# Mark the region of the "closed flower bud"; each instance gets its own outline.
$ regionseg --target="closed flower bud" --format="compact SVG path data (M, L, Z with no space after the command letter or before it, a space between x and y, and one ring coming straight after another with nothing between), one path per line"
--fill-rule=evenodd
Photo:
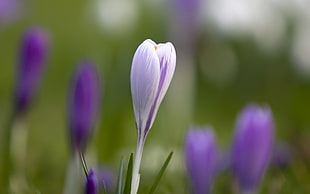
M204 194L211 193L212 185L215 174L217 171L218 163L217 165L218 159L218 151L215 136L212 129L208 127L204 129L193 129L189 131L186 137L185 144L185 160L188 173L191 184L192 192L194 194Z
M100 94L99 89L100 89L99 78L97 71L95 67L92 63L87 61L88 62L83 62L78 66L74 76L73 81L71 85L69 97L69 123L71 142L73 149L78 151L83 152L85 148L89 138L91 136L98 113L99 107Z
M17 76L15 88L15 111L18 113L25 111L28 107L32 100L39 85L46 62L49 43L48 36L43 30L39 29L29 29L25 33L21 43L19 59L17 66Z
M139 46L134 55L131 70L131 89L136 126L138 135L138 141L133 170L132 187L132 194L136 194L139 183L139 169L142 156L143 146L147 134L152 126L159 107L166 93L172 79L175 70L176 62L176 53L174 47L170 42L166 43L157 44L148 38Z
M85 187L85 194L97 194L97 178L93 169L91 169L88 173L88 174Z
M260 107L256 105L249 105L243 110L239 116L237 123L235 137L233 144L232 151L232 166L234 175L238 182L240 187L241 193L253 193L257 192L259 185L269 163L271 155L273 148L274 130L274 126L272 112L268 106Z
M107 168L99 168L96 173L99 186L102 190L106 190L108 194L109 193L113 193L112 192L115 186L115 177L114 173L111 169Z

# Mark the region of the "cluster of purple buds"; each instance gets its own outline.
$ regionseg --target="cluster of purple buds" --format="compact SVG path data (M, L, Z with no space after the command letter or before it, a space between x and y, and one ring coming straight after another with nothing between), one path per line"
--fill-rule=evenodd
M220 155L217 148L214 133L208 126L205 130L193 129L188 132L185 143L185 160L191 185L191 189L193 194L211 193L213 180L215 176L224 167L231 167L234 176L239 186L240 193L258 193L261 180L267 168L270 161L273 149L274 129L273 117L270 108L266 106L262 107L252 104L244 109L239 116L237 122L236 131L231 153L231 158ZM286 152L284 152L283 157L286 160ZM281 154L280 159L282 162L282 156Z
M110 169L106 168L102 169L98 169L98 170L91 169L88 171L85 183L85 194L93 194L100 193L100 191L105 191L108 193L112 193L115 185L114 181L114 174Z
M30 28L25 33L21 43L19 56L19 60L17 64L17 78L15 86L14 99L14 112L17 114L24 112L29 106L33 99L41 79L43 72L45 68L47 58L49 43L49 39L47 34L44 30L37 28Z

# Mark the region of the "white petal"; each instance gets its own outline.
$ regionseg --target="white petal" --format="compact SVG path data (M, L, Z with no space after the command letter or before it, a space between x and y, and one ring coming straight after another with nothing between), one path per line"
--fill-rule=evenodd
M158 86L160 77L160 67L159 62L154 46L153 41L147 40L140 45L135 53L132 64L131 73L131 91L133 100L135 117L138 131L140 136L145 129L145 125L148 119L149 113L151 108L155 101Z
M163 75L163 72L161 72L161 76L164 76L165 76L163 80L162 87L160 90L158 102L158 104L160 104L166 93L171 82L172 78L174 74L176 63L176 52L174 47L172 43L168 42L164 44L158 44L158 48L156 51L159 58L160 65L162 65L161 70L161 71L163 71L165 67L163 66L167 65L166 73L167 74Z

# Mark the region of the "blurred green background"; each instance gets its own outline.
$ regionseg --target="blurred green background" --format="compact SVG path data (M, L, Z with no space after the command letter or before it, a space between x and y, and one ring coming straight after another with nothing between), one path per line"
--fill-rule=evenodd
M144 0L140 1L136 0L24 0L18 2L13 19L0 22L0 125L4 127L9 115L19 47L22 34L29 27L38 26L47 30L50 36L51 44L48 67L33 105L24 119L27 136L26 156L23 165L26 183L19 193L62 193L64 185L66 172L70 155L69 151L67 125L67 101L69 82L75 67L80 60L87 58L95 62L102 76L103 88L102 111L86 157L90 166L108 166L116 173L122 156L126 158L135 150L136 134L130 90L130 71L133 54L140 43L148 37L157 42L165 42L170 41L175 45L177 53L177 65L174 78L159 111L153 127L148 136L142 161L140 194L149 188L154 176L170 150L174 151L174 156L156 193L188 193L188 185L183 160L183 142L188 127L210 125L214 128L220 148L229 151L233 136L237 114L247 103L269 104L274 114L276 127L276 141L287 143L293 150L292 162L285 168L269 168L262 184L262 193L310 193L310 135L309 131L310 123L310 15L307 9L309 2L288 0L280 1L253 1L239 0L232 2L228 0L194 0L190 1L182 0ZM213 193L232 193L235 189L229 172L219 175Z

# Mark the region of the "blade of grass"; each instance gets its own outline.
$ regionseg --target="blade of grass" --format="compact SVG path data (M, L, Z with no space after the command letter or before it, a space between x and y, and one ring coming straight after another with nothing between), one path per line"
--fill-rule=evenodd
M170 153L166 159L158 174L157 175L155 180L150 190L149 194L152 194L155 190L158 184L166 169L172 157L173 153L174 152L170 152Z
M105 182L103 185L103 194L107 194Z
M117 183L116 194L122 194L123 183L124 177L123 179L124 175L124 160L122 157L119 169L119 171Z
M122 194L130 194L131 190L132 173L133 167L133 153L131 153L130 158L128 163L127 172L126 180L125 184L124 193Z

